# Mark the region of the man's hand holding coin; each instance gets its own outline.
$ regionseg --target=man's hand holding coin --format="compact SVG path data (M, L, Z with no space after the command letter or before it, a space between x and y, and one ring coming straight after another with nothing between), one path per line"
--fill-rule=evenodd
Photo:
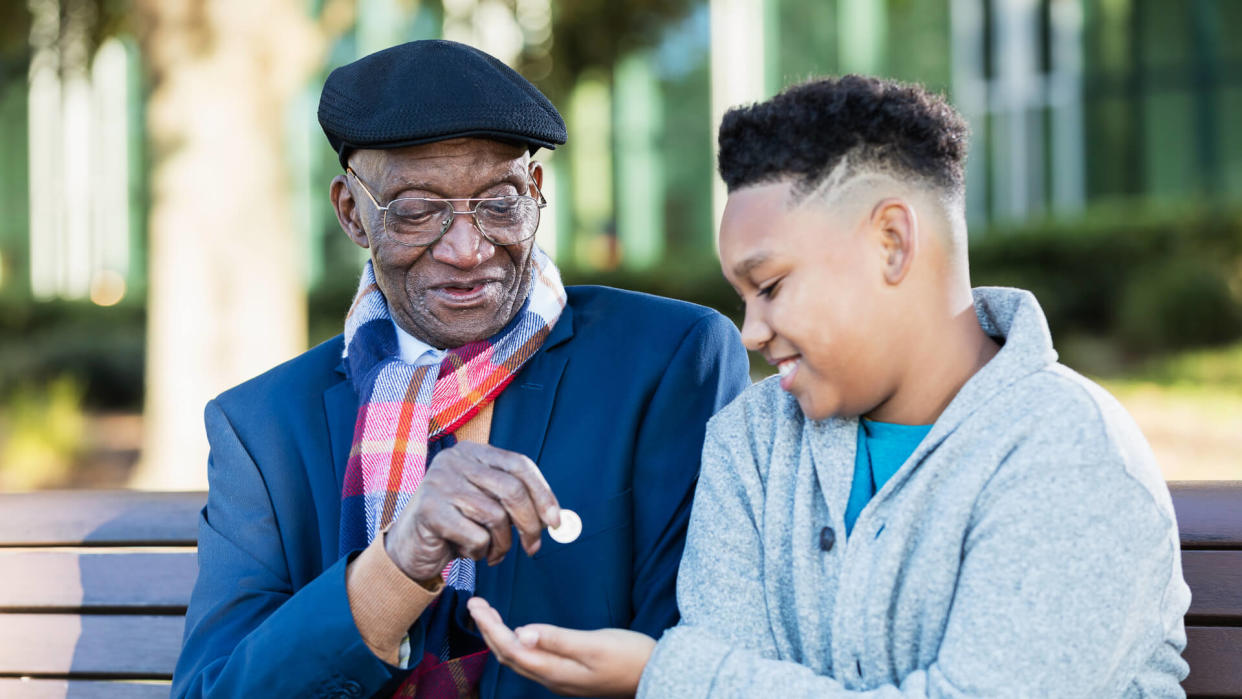
M575 538L581 530L581 522L573 512L562 510L539 469L524 455L483 444L462 442L441 452L435 457L413 499L402 512L385 537L385 547L389 556L406 575L419 582L433 581L454 558L463 557L487 561L490 566L499 563L512 545L512 530L516 528L524 550L529 556L539 551L543 527L562 527Z

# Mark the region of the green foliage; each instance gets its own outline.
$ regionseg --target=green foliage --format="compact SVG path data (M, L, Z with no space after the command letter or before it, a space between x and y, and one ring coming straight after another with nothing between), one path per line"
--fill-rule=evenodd
M1184 209L1151 211L1120 207L1099 207L1078 220L1034 223L1011 229L994 229L972 242L970 253L973 284L1018 286L1033 291L1046 312L1054 337L1080 334L1112 337L1128 357L1229 341L1242 336L1242 212Z
M29 48L30 14L26 2L2 2L0 6L0 66L19 61L24 65ZM0 78L5 74L0 73Z
M0 491L28 490L62 485L70 475L75 458L82 449L85 419L82 410L83 387L73 377L65 375L44 383L24 382L10 395L8 403L0 413Z
M325 276L311 292L308 298L308 340L310 346L314 346L343 332L345 316L357 290L359 269L356 267L344 273Z
M1235 401L1242 401L1242 341L1227 346L1182 352L1149 361L1128 377L1133 381L1164 386L1181 386L1206 387L1234 395ZM1234 411L1233 415L1242 414Z
M132 300L106 309L84 302L33 302L25 298L0 296L0 402L9 399L25 384L48 384L59 377L71 375L83 390L82 400L87 407L138 410L141 406L143 392L145 308Z
M1164 350L1220 343L1242 336L1242 309L1231 293L1222 272L1204 262L1187 257L1173 258L1167 265L1149 265L1127 281L1119 312L1117 330L1123 342L1140 351Z

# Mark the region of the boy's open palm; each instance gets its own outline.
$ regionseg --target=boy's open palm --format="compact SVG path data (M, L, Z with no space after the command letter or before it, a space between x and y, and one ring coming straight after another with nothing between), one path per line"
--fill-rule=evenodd
M487 644L500 663L560 694L579 696L633 696L637 690L640 677L656 643L653 639L639 632L613 628L590 631L582 631L541 624L532 624L511 631L498 614L485 600L476 597L469 601L468 608Z

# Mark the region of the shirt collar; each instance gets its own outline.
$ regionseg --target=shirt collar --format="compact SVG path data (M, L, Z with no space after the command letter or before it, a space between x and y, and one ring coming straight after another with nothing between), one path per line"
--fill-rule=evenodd
M400 359L407 364L417 365L435 363L442 359L445 351L434 347L407 332L393 321L397 339Z

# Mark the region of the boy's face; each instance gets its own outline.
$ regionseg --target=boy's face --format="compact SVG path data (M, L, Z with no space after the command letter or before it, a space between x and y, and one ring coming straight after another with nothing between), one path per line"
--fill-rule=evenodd
M886 291L883 272L884 251L871 227L869 213L872 203L852 194L831 205L813 198L795 207L790 205L790 181L739 189L729 196L721 224L720 253L723 273L744 300L746 312L741 336L748 349L762 352L781 371L781 386L795 396L804 414L811 419L866 414L892 393L895 379L886 324Z

